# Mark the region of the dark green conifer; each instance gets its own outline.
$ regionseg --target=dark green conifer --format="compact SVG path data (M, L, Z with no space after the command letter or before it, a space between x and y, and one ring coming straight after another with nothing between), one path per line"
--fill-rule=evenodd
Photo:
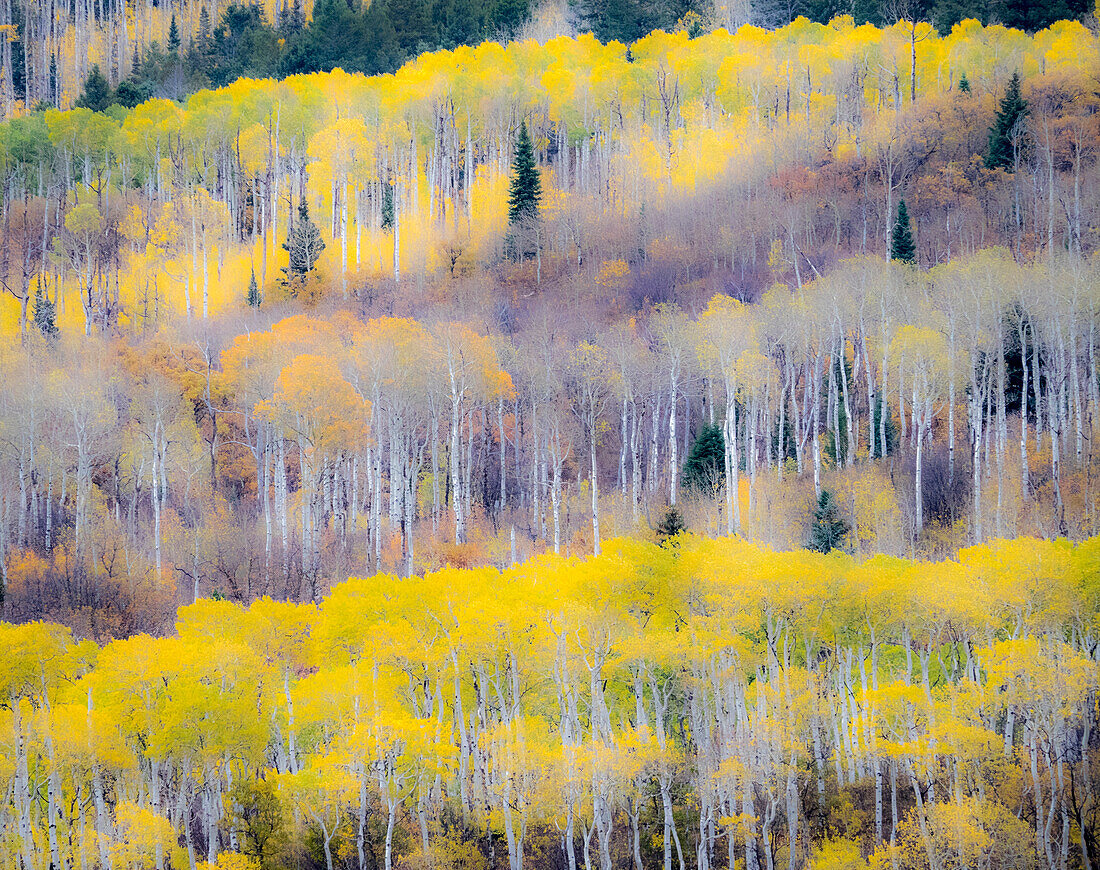
M304 196L299 204L298 219L294 224L283 247L289 254L289 263L286 271L289 279L302 278L312 271L318 259L325 248L325 244L317 227L310 219L307 202Z
M113 92L106 78L102 73L98 65L93 65L85 82L83 92L76 102L77 106L99 112L105 111L113 103Z
M656 529L657 536L662 544L686 530L686 525L684 517L677 505L672 505L667 508Z
M509 192L509 223L513 225L536 219L542 194L540 178L530 137L524 120L521 125L515 148Z
M56 107L58 104L59 82L56 54L51 53L49 72L48 92L48 101Z
M44 291L41 278L37 283L35 292L33 322L35 326L47 340L57 337L58 329L56 325L56 307Z
M896 221L892 230L890 258L912 265L916 265L916 248L913 236L909 217L904 199L899 202Z
M169 53L175 53L179 50L181 43L176 17L173 12L171 19L167 42L167 48Z
M259 290L254 269L252 269L247 296L247 302L250 307L257 308L262 304L262 297Z
M824 488L818 497L812 518L809 538L807 548L823 553L839 548L850 529L849 524L841 515L832 493Z
M394 197L393 184L386 182L382 188L381 219L381 230L387 230L392 229L394 225Z
M683 466L682 483L685 488L713 494L725 480L725 446L721 426L703 426L695 438Z
M989 133L989 147L985 162L989 169L1001 168L1011 171L1016 167L1024 120L1028 112L1028 107L1020 92L1020 81L1018 73L1014 73Z
M210 41L212 36L212 31L210 15L207 8L204 4L200 9L198 23L198 40L200 44L205 47Z
M960 77L958 88L960 92L968 94L971 93L971 86L965 72L963 72Z

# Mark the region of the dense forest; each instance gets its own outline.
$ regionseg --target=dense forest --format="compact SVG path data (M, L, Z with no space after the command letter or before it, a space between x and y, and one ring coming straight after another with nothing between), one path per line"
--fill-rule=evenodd
M550 555L507 569L449 569L406 580L384 575L341 583L318 605L260 599L247 607L207 597L181 609L173 637L137 636L98 647L53 624L0 625L6 655L0 689L10 708L0 713L0 776L7 785L2 819L8 867L256 868L701 868L1079 868L1093 866L1097 853L1096 645L1100 540L1074 545L1027 539L969 548L943 563L774 551L744 541L679 535L663 546L617 539L598 557L581 560Z
M1097 855L1098 670L1100 325L1100 40L1093 10L1068 3L679 5L472 3L83 4L8 5L0 50L0 632L0 863L22 870L527 867L875 870L1091 870Z
M804 18L823 25L840 16L851 16L855 24L883 26L902 21L930 21L944 36L966 19L1035 33L1062 20L1093 20L1091 0L731 0L726 4L689 0L545 0L534 4L529 0L280 0L136 0L132 4L118 0L2 0L0 14L0 120L32 109L67 108L76 103L102 109L113 101L130 108L148 98L178 99L204 87L222 87L240 77L257 78L336 69L372 74L389 73L425 51L475 44L487 39L540 38L567 32L591 32L604 43L615 39L627 45L655 30L681 30L695 36L721 26L733 32L745 24L774 29Z
M701 36L654 34L630 47L566 38L428 54L390 78L321 73L279 82L246 80L175 103L154 99L129 111L45 110L0 126L4 180L2 280L7 292L0 533L7 614L20 620L48 614L96 637L168 628L176 602L215 592L244 602L261 593L318 601L328 585L353 574L507 562L539 552L598 553L601 537L648 533L668 517L702 533L745 535L781 548L805 544L815 502L826 492L851 529L840 543L853 552L921 556L1008 535L1084 537L1098 532L1092 431L1097 397L1097 39L1081 25L1063 24L1034 36L973 22L942 39L926 26L882 30L841 21Z

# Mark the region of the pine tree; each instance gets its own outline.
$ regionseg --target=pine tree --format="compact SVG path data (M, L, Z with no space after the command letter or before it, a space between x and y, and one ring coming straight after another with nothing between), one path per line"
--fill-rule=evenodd
M41 278L37 283L35 292L33 322L45 339L52 339L56 337L59 331L56 325L56 311L55 306L43 289Z
M849 525L841 515L832 494L829 490L823 489L819 496L812 516L810 534L807 546L808 548L825 554L839 547L850 529Z
M304 196L299 204L298 219L289 232L287 241L282 245L289 255L289 263L286 271L289 279L302 278L312 271L325 246L319 230L309 217L308 205Z
M173 13L171 19L167 42L167 48L169 53L177 53L181 45L181 41L175 14Z
M960 92L968 94L971 93L971 86L968 78L965 72L963 72L960 77L958 88Z
M898 205L897 218L892 231L890 255L891 259L912 265L916 265L916 248L912 233L910 221L905 202L902 198Z
M537 218L542 193L540 176L537 167L530 137L524 120L521 126L515 148L508 200L509 212L509 224L513 225Z
M259 290L254 269L252 269L247 296L247 302L250 307L257 308L262 304L262 297Z
M993 169L1000 168L1011 170L1015 168L1018 155L1018 148L1023 120L1028 112L1028 107L1020 92L1019 73L1014 73L1004 96L1001 101L1000 107L989 133L989 148L985 161L988 168Z
M106 78L102 73L98 65L93 65L85 82L83 92L76 102L76 106L98 112L104 111L112 105L113 97L112 89Z

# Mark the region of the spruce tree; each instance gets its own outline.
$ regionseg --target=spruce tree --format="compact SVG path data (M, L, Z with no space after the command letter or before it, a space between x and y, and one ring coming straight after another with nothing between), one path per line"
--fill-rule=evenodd
M247 296L247 302L250 307L257 308L262 304L262 297L259 290L254 269L252 269Z
M56 310L55 306L43 289L41 278L37 283L35 292L33 322L35 326L46 339L52 339L56 337L59 331L56 325Z
M989 147L985 162L989 169L1003 168L1010 171L1016 167L1017 144L1021 131L1022 122L1028 112L1028 107L1020 92L1019 73L1014 73L989 133Z
M174 12L171 18L167 42L167 49L169 53L177 53L181 45L181 42L176 17Z
M892 231L890 255L891 259L912 265L916 265L916 249L906 205L904 199L900 199L898 208L897 218Z
M971 86L965 72L963 72L960 77L958 88L960 92L968 94L971 93Z
M83 92L76 102L76 106L98 112L105 111L113 103L113 95L112 90L106 78L102 73L98 65L93 65L85 82Z
M310 219L307 202L304 196L299 203L298 218L288 234L288 238L282 247L289 253L289 263L286 271L289 279L303 278L311 271L325 248L325 244L317 227Z
M524 120L521 125L515 148L508 199L509 213L509 224L513 226L537 218L542 193L540 176L537 167L530 137Z
M843 539L850 529L849 525L841 515L832 494L829 490L823 489L818 497L811 521L811 527L807 548L824 554L840 547Z

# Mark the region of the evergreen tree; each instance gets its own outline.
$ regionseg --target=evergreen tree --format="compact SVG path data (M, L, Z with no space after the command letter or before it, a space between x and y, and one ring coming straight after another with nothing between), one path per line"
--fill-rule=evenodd
M968 78L965 72L963 72L960 77L958 85L959 92L968 94L971 93L971 86Z
M55 108L58 104L59 84L57 61L56 60L56 54L51 53L49 72L48 91L48 100Z
M725 477L725 446L721 426L705 426L700 430L691 447L684 463L682 474L682 483L684 487L706 493L713 493L721 486Z
M200 9L198 21L198 42L205 50L212 38L212 29L210 15L205 4Z
M171 19L167 42L167 48L169 53L174 53L178 52L181 45L181 41L175 14L173 13Z
M394 198L393 185L388 182L383 185L382 192L381 215L381 230L387 230L392 229L394 224Z
M290 10L286 13L283 25L283 31L288 35L292 35L298 33L302 28L304 24L304 17L301 6L300 0L293 0Z
M52 339L56 337L59 331L56 325L56 311L55 306L43 289L41 278L37 283L35 292L33 322L45 339Z
M1010 171L1016 167L1017 147L1022 131L1023 120L1028 112L1028 107L1020 92L1020 81L1018 71L1013 76L1001 101L1000 107L989 133L989 147L985 162L989 169L1002 168Z
M808 548L825 554L839 547L850 529L849 525L841 515L832 494L829 490L823 489L818 497L811 521L810 535L807 544Z
M289 262L286 272L289 279L303 278L313 269L318 259L325 248L325 244L317 227L310 219L307 202L304 196L299 205L297 222L293 225L283 246L289 255Z
M257 308L262 304L262 297L259 290L254 269L252 269L247 296L247 302L250 307Z
M916 249L906 205L904 199L900 199L898 208L897 218L892 231L890 255L891 259L912 265L916 265Z
M541 195L541 182L525 120L521 125L515 148L508 200L509 212L509 224L513 225L537 218Z
M76 106L89 109L98 112L104 111L112 105L113 99L112 90L106 78L102 73L98 65L93 65L84 84L83 92L76 102Z
M676 505L671 505L665 512L655 531L662 544L671 538L686 530L686 524L682 513Z

